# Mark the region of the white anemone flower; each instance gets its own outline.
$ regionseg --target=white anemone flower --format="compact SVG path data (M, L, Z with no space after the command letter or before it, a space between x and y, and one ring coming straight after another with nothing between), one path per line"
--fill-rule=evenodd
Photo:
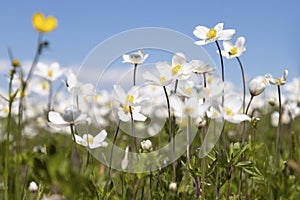
M45 64L40 62L41 63L38 63L35 72L34 70L34 74L44 78L50 81L54 81L64 73L64 70L60 69L60 67L59 63L55 62L49 65Z
M85 84L80 82L77 80L77 76L70 70L67 74L67 82L66 80L65 84L67 87L68 91L74 95L94 95L94 87L93 85L89 83Z
M290 123L291 119L292 120L289 115L288 112L287 108L286 110L285 108L284 111L282 113L281 118L281 122L282 124L286 124ZM272 126L277 127L279 123L279 113L280 112L276 111L272 114L271 115L271 122Z
M212 67L208 64L206 64L201 60L192 60L188 63L192 66L192 72L196 73L197 74L213 73L215 70L216 69Z
M200 41L196 41L195 44L198 45L204 45L209 43L214 42L218 40L230 40L233 36L235 34L235 30L233 29L223 30L224 23L218 23L214 28L210 29L204 26L197 26L193 32L193 33L197 38L201 39Z
M50 87L50 85L49 81L48 81L44 79L38 78L34 78L30 81L29 85L29 89L34 92L42 96L46 96L49 95L51 85Z
M243 37L239 37L236 41L234 45L229 41L223 41L223 44L224 50L221 51L222 56L224 56L228 59L233 59L231 58L239 57L246 51L246 47L244 46L245 42L245 38Z
M126 94L122 88L118 85L114 85L114 99L121 105L118 109L118 115L120 120L126 122L127 122L132 119L131 118L131 113L132 115L133 120L140 121L144 121L148 118L139 112L141 112L141 106L137 106L143 101L147 99L139 96L138 88L134 86Z
M107 136L107 134L106 130L102 130L102 131L98 133L95 137L93 135L89 134L84 134L81 138L81 136L75 134L75 141L76 143L86 147L90 147L88 148L93 149L100 147L104 147L108 146L108 143L104 141Z
M129 63L137 65L143 64L142 63L148 58L148 54L145 55L141 49L140 49L136 52L134 52L130 54L127 54L123 55L123 63Z
M131 116L130 109L131 107L132 116L133 120L138 121L144 121L148 118L142 114L141 113L141 106L133 106L123 105L122 107L118 108L118 116L121 121L126 122L130 121L131 120Z
M178 88L178 94L181 96L186 97L190 97L196 94L196 90L194 84L194 82L192 81L186 81L181 84L177 84L179 85Z
M157 64L156 62L156 67L159 73L159 76L156 76L149 72L148 71L143 74L143 77L146 83L153 85L162 86L166 86L172 83L174 79L173 78L171 69L172 68L170 64L166 62L158 62ZM171 68L169 70L166 70L166 66L167 67Z
M271 85L283 85L287 82L286 81L288 74L288 70L284 70L284 71L283 75L279 78L273 78L271 74L266 74L265 77Z
M49 120L48 124L53 127L60 128L64 128L71 125L83 124L90 123L90 119L87 115L83 113L74 106L70 106L65 109L63 114L62 115L59 113L54 111L50 111L48 114L48 118Z
M233 123L239 123L245 121L251 121L251 119L248 115L242 114L239 113L242 105L240 99L231 96L226 99L225 98L225 103L224 107L221 107L220 105L220 110L222 115L226 121Z
M161 62L156 65L157 68L161 75L162 74L170 75L174 78L173 79L185 80L189 78L191 76L193 68L187 61L185 55L182 53L178 52L173 55L171 64L167 62Z
M285 90L289 92L288 98L293 101L300 102L300 78L293 78L293 80L285 85Z

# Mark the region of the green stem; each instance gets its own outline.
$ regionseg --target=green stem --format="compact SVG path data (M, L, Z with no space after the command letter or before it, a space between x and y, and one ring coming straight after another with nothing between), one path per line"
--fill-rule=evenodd
M48 104L47 109L48 107L47 113L52 110L51 105L52 107L52 98L53 94L52 83L50 80L48 80L49 88L48 100Z
M7 118L7 127L6 131L7 133L6 138L5 155L5 167L4 172L5 194L5 200L9 200L8 187L8 179L9 161L9 145L10 141L11 123L11 116L12 102L14 101L10 100L9 103L9 110Z
M280 152L280 139L281 129L282 113L281 100L281 96L280 85L277 86L278 91L279 107L279 116L278 125L276 133L276 145L275 150L276 148L276 154L277 162L279 162Z
M5 195L5 200L8 200L9 198L8 190L9 186L9 181L8 176L9 178L9 171L8 173L9 167L9 154L10 154L9 150L10 136L11 129L12 111L12 104L17 93L17 92L14 94L12 94L12 83L15 72L15 68L10 71L10 77L8 93L9 101L9 108L7 119L6 134L5 153L5 157L4 176L4 187L5 192L4 197Z
M176 94L178 86L178 79L176 79L175 84L174 90L174 94Z
M187 135L186 139L187 141L186 146L187 144L186 149L187 163L186 162L187 166L187 169L189 169L190 157L190 146L189 148L190 142L190 133L189 135L190 131L190 119L191 119L189 115L187 117Z
M170 159L173 161L173 156L174 152L175 152L173 147L174 143L172 142L172 138L174 142L174 140L172 132L172 122L171 111L169 99L167 91L165 86L163 86L164 91L167 103L168 117L169 121L168 119L169 125L168 123L169 129L168 127L169 131L169 136L168 141L170 145ZM175 181L176 175L175 163L176 162L172 162L172 164L173 174L172 172L173 181Z
M221 49L219 44L218 41L215 41L219 54L221 64L222 76L222 80L224 85L222 86L225 87L225 76L224 65L223 58L221 53ZM224 89L226 88L223 88L222 97L222 108L224 105Z
M134 69L133 82L133 86L137 85L136 84L136 73L138 64L134 64Z
M42 41L42 33L39 33L38 38L38 44L36 52L30 69L28 73L27 77L24 82L23 75L21 70L20 68L22 86L21 87L19 104L18 111L18 130L16 136L16 153L17 151L16 160L16 172L15 176L16 182L19 182L19 174L20 168L19 170L20 160L21 144L23 127L22 126L22 121L24 109L24 105L25 93L26 90L32 75L36 67L42 51L43 46ZM15 193L16 199L20 199L19 192L20 191L19 186L21 184L16 184L16 188Z
M238 191L238 195L240 199L241 197L240 194L241 196L242 182L243 170L241 169L240 168L239 180ZM254 97L252 94L251 97L247 106L246 111L245 109L245 114L247 115L252 101ZM246 143L245 142L245 122L243 122L243 126L242 139L242 144ZM241 160L244 160L244 156L242 156Z
M236 57L237 60L239 64L241 71L242 75L243 89L243 113L245 113L245 103L246 89L245 76L243 67L240 59L238 58L240 57Z
M119 132L121 120L119 120L118 123L117 128L114 135L112 146L110 154L109 164L108 169L107 178L105 186L105 192L104 197L105 197L108 191L108 184L110 177L111 169L113 154L114 146L116 142L117 137Z

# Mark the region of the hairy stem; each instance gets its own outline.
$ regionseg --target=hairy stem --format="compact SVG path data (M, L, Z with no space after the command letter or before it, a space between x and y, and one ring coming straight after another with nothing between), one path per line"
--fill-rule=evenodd
M240 59L238 58L240 57L236 57L240 67L242 75L243 89L243 113L245 113L245 103L246 89L245 76L243 67Z
M174 149L174 142L173 144L172 140L174 141L173 135L172 132L172 120L170 104L168 94L165 86L163 86L164 91L167 103L168 117L169 120L168 121L169 125L168 123L169 129L168 127L169 131L169 136L168 140L170 145L170 158L173 162L174 153L175 152ZM172 163L173 172L172 174L173 180L174 181L175 181L176 175L175 162Z
M133 82L133 86L137 85L136 84L136 73L138 64L134 64L134 69Z
M279 114L278 125L276 133L276 147L275 145L276 153L276 158L277 162L279 162L280 152L280 141L281 129L282 113L281 98L281 94L280 85L277 86L278 91L279 109Z
M224 65L223 58L221 53L221 49L219 44L218 41L215 41L219 54L221 64L222 76L222 80L224 85L225 83L225 76ZM223 88L222 97L222 106L224 106L224 90L225 88ZM223 86L225 87L225 85Z
M111 168L113 155L114 146L116 142L117 137L119 132L121 120L119 120L118 123L116 131L115 131L112 145L110 154L109 163L107 175L107 178L105 186L105 193L104 195L105 197L108 191L108 183L110 179Z

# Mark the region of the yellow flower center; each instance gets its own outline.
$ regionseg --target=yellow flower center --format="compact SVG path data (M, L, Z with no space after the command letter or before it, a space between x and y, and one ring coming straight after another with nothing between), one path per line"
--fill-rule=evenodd
M213 79L212 75L211 77L210 75L209 78L208 76L206 80L208 84L212 83Z
M45 90L46 90L48 85L47 82L43 82L42 85L42 89Z
M37 13L33 15L32 20L32 24L35 29L40 32L45 33L53 31L57 26L57 21L55 17L51 16L50 16L46 18L44 16L42 13Z
M181 124L181 126L186 127L187 125L187 120L186 119L182 119Z
M214 111L213 113L213 117L218 117L218 112Z
M126 102L128 102L133 103L134 101L134 96L130 95L129 94L126 98Z
M192 89L190 88L186 88L186 93L188 94L192 94Z
M53 71L51 70L49 70L47 74L49 76L47 77L52 77L53 75Z
M94 137L88 137L87 136L86 141L88 144L93 144L94 142Z
M230 108L226 108L225 111L226 115L230 116L234 116L234 114Z
M284 84L284 80L280 78L277 78L277 81L279 85Z
M3 112L4 110L4 114L5 112L6 114L10 111L9 110L8 108L4 108Z
M215 38L217 33L217 30L213 28L214 29L210 29L206 34L207 38L210 39Z
M94 101L98 101L100 97L98 96L100 95L94 95Z
M132 106L123 106L123 111L126 113L130 113L130 108L132 112L134 109L134 107Z
M174 75L178 73L178 71L183 67L180 65L176 65L178 66L174 66L172 69L172 75Z
M194 113L194 109L191 107L186 107L184 110L184 114L191 115Z
M231 55L235 55L239 52L238 51L237 47L235 47L231 49L229 53Z
M208 96L211 94L211 90L208 88L203 88L205 92Z
M164 77L160 77L160 81L159 79L160 83L161 84L166 81L166 78Z
M109 109L111 108L111 102L107 102L107 104L106 102L104 106Z

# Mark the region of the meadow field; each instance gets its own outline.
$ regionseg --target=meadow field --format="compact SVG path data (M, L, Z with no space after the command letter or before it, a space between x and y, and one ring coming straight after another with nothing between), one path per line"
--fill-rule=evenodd
M300 118L300 78L289 78L289 67L283 68L281 76L275 77L270 73L248 79L245 75L250 68L243 66L243 54L246 54L246 37L241 36L232 42L232 37L239 34L239 29L227 29L225 23L195 26L193 34L195 39L192 45L205 49L207 45L214 46L219 59L210 63L200 58L191 58L185 51L175 52L169 49L168 59L155 62L152 70L142 70L147 63L148 59L155 56L147 48L141 47L119 54L120 66L131 66L129 87L118 80L113 80L112 90L99 90L96 85L85 80L79 80L80 72L60 66L59 62L43 62L41 58L51 47L51 41L47 41L47 33L55 31L59 19L36 12L32 18L32 26L37 32L37 47L30 65L25 67L12 48L8 50L10 65L5 71L6 85L0 86L0 199L10 200L91 199L209 199L298 199L300 195ZM240 75L234 83L224 79L227 67L236 68ZM227 65L232 58L236 64Z

